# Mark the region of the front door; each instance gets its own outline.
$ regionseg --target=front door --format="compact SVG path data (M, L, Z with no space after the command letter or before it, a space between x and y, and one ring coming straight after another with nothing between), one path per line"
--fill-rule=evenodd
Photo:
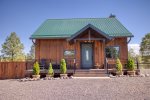
M93 64L93 49L91 48L93 48L91 43L86 44L88 43L84 44L81 44L81 64L82 68L88 69L92 68Z

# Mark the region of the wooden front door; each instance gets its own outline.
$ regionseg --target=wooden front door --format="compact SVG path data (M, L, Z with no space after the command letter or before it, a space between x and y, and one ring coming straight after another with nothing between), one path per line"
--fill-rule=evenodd
M83 43L85 44L81 44L81 67L85 69L89 69L93 67L93 45L90 43Z

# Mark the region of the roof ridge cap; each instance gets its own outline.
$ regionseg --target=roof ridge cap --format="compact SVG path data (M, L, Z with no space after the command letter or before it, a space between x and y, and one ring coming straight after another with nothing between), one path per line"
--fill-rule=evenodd
M58 18L54 19L56 18L52 19L54 18L50 19L46 19L49 20L66 20L79 19L117 19L115 18L110 18L106 17L108 18L66 18L58 19L60 18L56 19Z

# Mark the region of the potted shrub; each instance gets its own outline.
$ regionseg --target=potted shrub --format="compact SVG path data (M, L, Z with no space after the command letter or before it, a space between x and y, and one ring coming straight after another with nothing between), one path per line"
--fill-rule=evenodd
M62 59L60 63L60 77L67 77L66 71L67 73L67 71L65 59Z
M134 64L134 60L130 58L129 59L127 63L127 74L130 75L135 75L135 70L134 72L135 69Z
M47 77L53 77L54 75L54 73L51 62L49 65L48 72L46 76Z
M36 61L34 64L33 69L33 73L32 77L35 78L40 78L40 70L39 63Z
M122 65L118 57L116 60L116 75L123 75L122 69Z

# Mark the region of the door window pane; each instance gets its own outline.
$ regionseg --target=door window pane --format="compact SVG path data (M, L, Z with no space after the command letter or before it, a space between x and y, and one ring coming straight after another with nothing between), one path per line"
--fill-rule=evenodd
M90 51L86 50L86 59L88 62L89 58L89 52Z

